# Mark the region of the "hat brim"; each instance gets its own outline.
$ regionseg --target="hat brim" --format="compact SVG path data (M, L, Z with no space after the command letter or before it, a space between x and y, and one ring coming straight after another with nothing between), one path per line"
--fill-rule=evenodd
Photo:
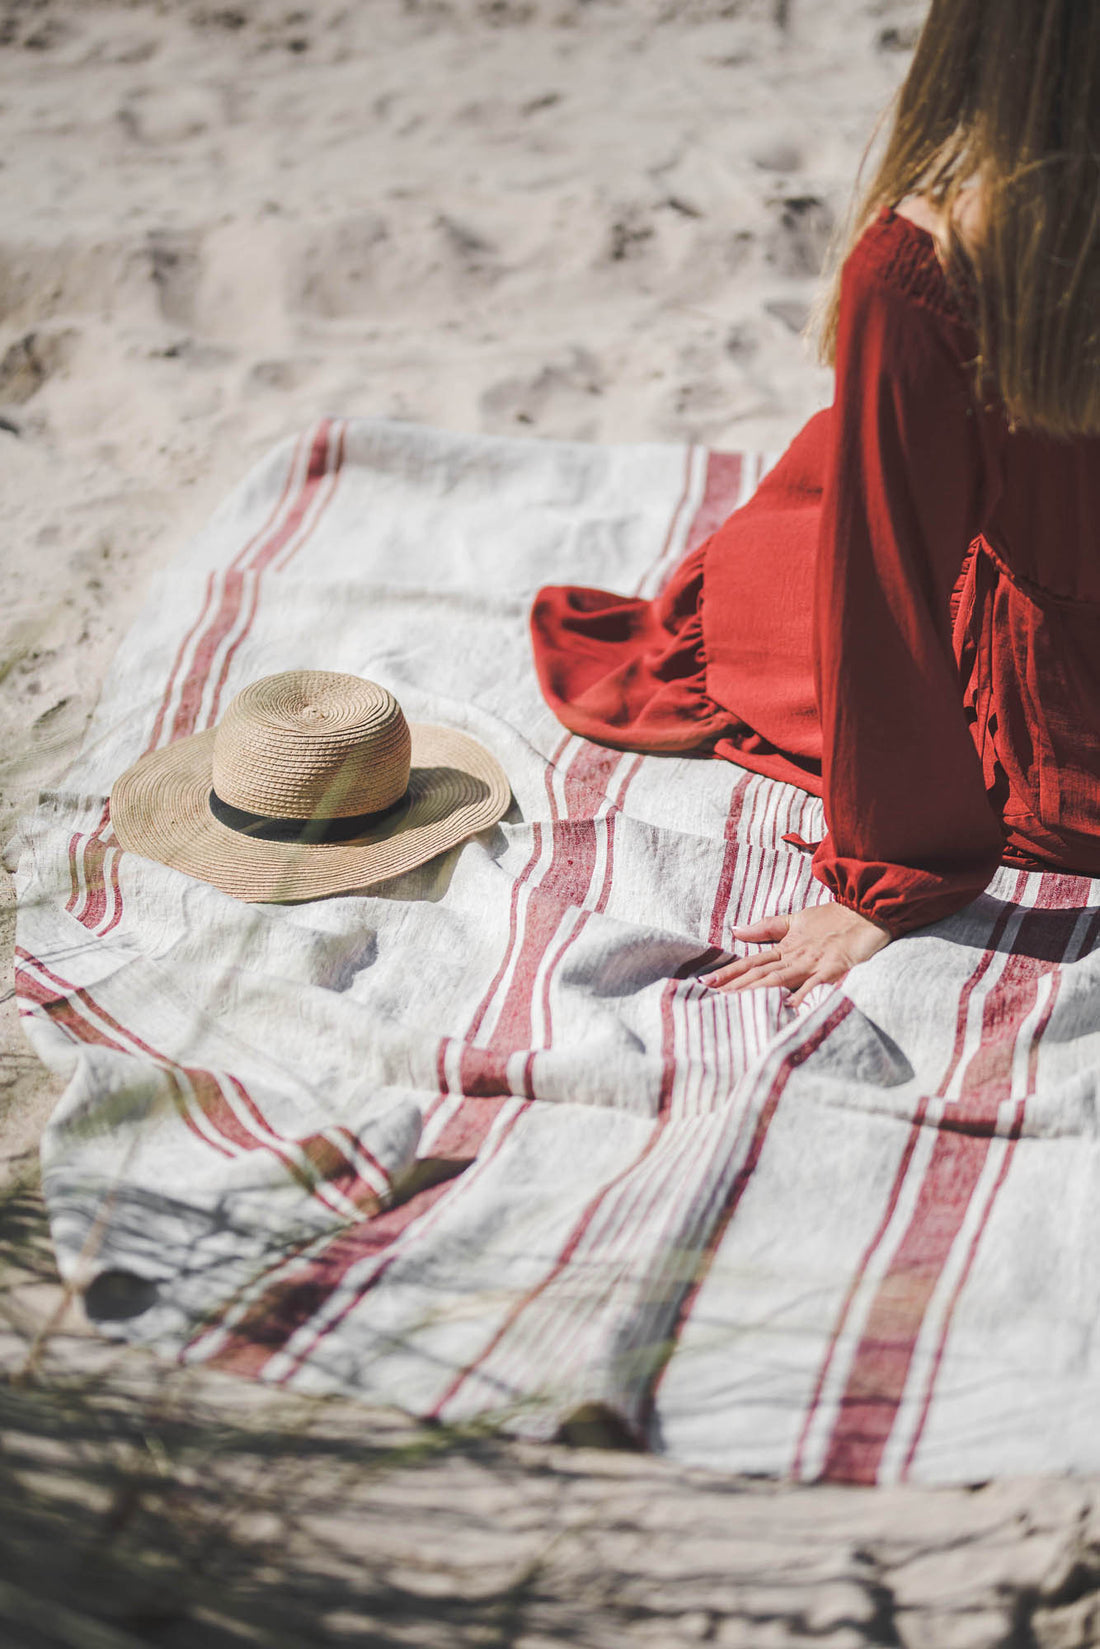
M116 781L109 800L112 826L122 848L186 872L239 899L252 902L295 902L364 888L408 872L498 821L511 805L510 785L500 764L477 740L453 728L409 723L412 742L410 783L404 802L349 842L270 843L222 824L209 809L215 729L193 735L143 757Z

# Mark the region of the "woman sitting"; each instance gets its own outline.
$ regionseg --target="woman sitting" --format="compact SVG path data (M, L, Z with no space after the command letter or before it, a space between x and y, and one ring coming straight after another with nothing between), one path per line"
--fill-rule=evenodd
M823 796L828 833L814 848L813 869L833 901L733 930L735 938L766 947L707 976L720 989L783 985L799 1000L900 936L958 911L984 889L998 863L1100 875L1100 6L1075 0L934 0L896 107L885 155L856 212L856 232L822 316L821 345L837 376L834 404L809 422L748 503L684 561L655 602L560 586L540 591L531 619L543 693L567 728L606 745L653 752L707 752Z

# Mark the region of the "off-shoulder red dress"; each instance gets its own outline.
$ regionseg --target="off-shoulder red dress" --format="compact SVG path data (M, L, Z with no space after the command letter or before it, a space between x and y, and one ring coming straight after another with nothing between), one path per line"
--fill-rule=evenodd
M748 503L684 561L654 602L569 586L541 590L531 614L535 655L543 693L565 726L598 742L647 752L710 752L823 796L828 832L814 853L814 872L836 899L899 935L957 911L981 892L999 862L1100 875L1100 438L1057 439L1009 426L1001 409L980 405L973 390L974 336L926 231L899 214L884 210L850 254L842 279L835 400L803 429Z

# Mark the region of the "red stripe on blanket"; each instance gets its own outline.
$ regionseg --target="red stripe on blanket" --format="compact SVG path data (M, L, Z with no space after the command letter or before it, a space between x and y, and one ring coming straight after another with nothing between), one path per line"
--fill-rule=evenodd
M327 477L332 483L302 536L302 543L311 535L333 494L344 456L344 425L339 426L333 456L332 421L319 424L311 442L308 461L292 507L277 527L260 529L238 553L224 575L221 600L197 647L182 686L169 742L194 732L210 670L219 650L238 622L244 589L250 577L258 578L301 529ZM96 830L87 840L83 856L85 904L77 919L90 929L98 929L106 917L108 893L104 864L109 845L103 838L110 820L107 807ZM214 724L231 662L252 626L259 600L259 583L252 583L250 608L224 659L207 724ZM112 868L110 891L114 893L114 912L104 932L114 929L123 914L117 860ZM297 449L281 499L267 519L272 525L282 516L297 464ZM69 850L74 889L70 910L79 899L78 837ZM172 689L170 680L149 748L159 739ZM203 616L209 611L216 580L211 581L203 607ZM185 640L173 670L173 678L189 644Z
M346 455L348 425L347 420L340 420L331 425L329 438L330 455L327 467L331 478L331 487L321 504L319 513L326 512L339 477L342 473ZM296 539L291 535L286 548L278 559L276 571L283 572L299 554L311 538L316 525L314 521L309 523L308 530Z
M519 936L519 915L521 894L541 859L543 848L543 824L535 820L532 824L532 846L527 862L513 884L510 906L509 934L500 963L469 1023L460 1060L460 1082L463 1076L462 1063L473 1043L508 971ZM445 1066L455 1038L445 1036L440 1043L436 1061L439 1098L429 1110L429 1118L451 1089ZM566 733L552 753L544 779L547 786L552 817L556 817L556 805L553 794L553 774L571 741L572 735ZM484 1072L484 1084L487 1093L499 1093L503 1090L496 1062L492 1071ZM474 1088L465 1092L477 1093L482 1079L474 1070Z
M16 969L17 988L75 1041L88 1045L104 1047L125 1054L132 1052L132 1040L126 1032L127 1041L120 1040L104 1029L98 1018L119 1029L110 1016L102 1013L87 992L64 986L64 994L58 996L23 969ZM233 1152L206 1137L190 1113L175 1071L168 1067L170 1089L175 1107L182 1121L195 1136L225 1156L232 1156ZM18 952L23 959L36 966L56 984L62 983L28 953ZM75 1005L78 1000L97 1017L79 1013ZM166 1068L163 1061L157 1060L159 1067Z
M730 454L712 451L707 454L707 470L703 496L687 534L685 542L685 554L699 547L725 521L735 508L740 494L744 469L744 460L741 454Z
M669 1117L678 1069L676 1050L675 1002L678 978L673 977L668 979L662 989L660 1007L661 1041L661 1080L657 1098L657 1116L662 1127ZM699 962L699 968L706 966L706 962Z
M713 900L708 930L710 948L696 970L703 973L713 967L726 952L723 943L734 881L743 846L738 834L753 776L746 773L734 781L728 805L723 834L726 845ZM729 1032L728 1014L725 1023L727 1051L726 1067L729 1071L732 1048ZM718 1024L718 999L716 994L712 1002L716 1045Z
M615 835L616 814L620 811L627 791L642 764L643 756L637 755L627 769L618 788L617 798L610 806L605 819L606 838L604 870L601 884L593 905L581 912L573 929L562 942L544 973L542 995L543 1044L548 1049L553 1043L553 1025L551 1003L552 987L567 953L578 941L592 915L605 913L610 897L614 875ZM532 1049L528 1057L525 1072L524 1090L527 1097L534 1099L533 1068L538 1049ZM618 769L607 764L608 776ZM567 798L572 794L567 780Z
M333 1237L319 1254L306 1261L283 1254L268 1274L273 1280L250 1303L206 1361L213 1365L245 1376L260 1377L266 1364L323 1309L352 1268L376 1255L384 1266L386 1254L401 1233L438 1203L452 1187L449 1181L431 1187L398 1207L354 1226ZM197 1353L205 1339L217 1333L220 1320L232 1312L233 1300L191 1341L188 1350ZM368 1288L381 1276L381 1269L372 1276Z
M755 1119L752 1136L742 1162L735 1174L699 1259L693 1278L685 1291L666 1343L667 1349L651 1387L649 1409L655 1406L657 1393L672 1354L690 1317L722 1242L761 1158L771 1125L786 1087L793 1073L820 1048L852 1011L853 1004L846 998L801 1042L783 1053ZM729 1154L734 1157L749 1113L747 1109Z
M602 1185L590 1199L554 1262L536 1285L525 1293L511 1308L475 1358L457 1372L429 1412L430 1418L441 1418L468 1379L486 1364L528 1310L554 1283L570 1263L598 1215L618 1188L633 1178L663 1140L670 1117L668 1100L676 1069L674 1056L676 1033L672 1004L678 985L704 965L701 958L693 957L683 964L663 988L661 1010L663 1045L663 1074L659 1113L640 1151L630 1163Z
M228 1104L215 1074L203 1071L202 1095L209 1093L209 1104L202 1107L226 1138L235 1140L243 1151L265 1150L274 1155L297 1184L343 1220L350 1218L352 1211L374 1213L390 1184L389 1175L349 1128L332 1129L332 1134L342 1134L349 1142L345 1149L330 1136L317 1133L289 1138L273 1128L243 1083L233 1075L226 1079L255 1126L251 1129L240 1122ZM377 1185L364 1177L356 1161L359 1153L372 1165L378 1179ZM296 1150L302 1153L308 1166L301 1165L292 1154ZM193 1078L196 1073L188 1068L187 1074Z
M501 1111L511 1096L502 1095L494 1098L480 1099L470 1103L461 1104L447 1121L435 1140L430 1153L433 1158L455 1161L474 1158L484 1143Z
M735 784L728 811L724 832L726 846L713 905L708 935L711 945L721 948L725 937L726 921L737 868L743 845L737 836L752 776L746 772Z
M294 553L307 541L331 498L343 458L344 426L338 427L335 458L331 458L331 419L318 425L296 501L280 526L266 536L257 533L232 561L223 584L223 599L190 664L173 723L172 740L194 732L211 665L222 643L233 629L247 577L253 578L249 610L225 656L206 723L211 727L218 718L218 709L231 662L251 629L259 601L259 578L283 548L301 533ZM103 864L110 847L104 839L110 808L87 846L84 861L90 897L79 919L85 927L100 928L107 911L107 883ZM110 932L122 917L122 890L119 883L119 862L116 855L110 876L110 891L114 896L114 913L101 932ZM332 481L327 494L318 502L318 491L327 477ZM260 544L245 565L252 544ZM306 529L302 529L310 511L314 511ZM278 509L268 519L277 519Z
M122 916L122 896L119 876L120 868L121 849L117 849L112 856L110 878L110 892L113 908L113 912L110 919L101 927L100 934L104 937L114 929L120 921ZM110 845L114 845L113 839Z
M70 837L68 853L70 884L70 894L65 909L73 914L82 897L88 900L103 886L102 865L104 854L101 839L109 824L109 805L105 803L98 822L91 833L76 832ZM85 923L86 906L77 918ZM93 861L88 863L90 853Z
M216 574L212 571L207 578L203 602L194 623L186 633L177 652L146 749L146 754L157 747L162 735L165 720L174 695L175 686L187 652L211 610L217 583ZM281 509L289 491L290 483L297 461L295 455L285 483L283 493L267 521L273 521Z
M395 1221L394 1228L384 1246L386 1251L380 1263L356 1289L336 1315L321 1326L307 1346L294 1356L292 1366L279 1375L279 1384L287 1384L300 1367L313 1356L324 1341L335 1332L375 1286L398 1257L394 1246L398 1239L412 1224L414 1219L426 1221L436 1203L442 1204L447 1200L446 1193L456 1195L469 1190L478 1177L495 1158L528 1107L524 1102L497 1130L490 1145L463 1175L421 1194L420 1198L411 1199L409 1219ZM388 1217L384 1214L372 1223L372 1227L383 1224ZM404 1210L399 1208L393 1212L399 1217ZM331 1298L331 1285L326 1292L326 1298ZM438 1198L432 1195L433 1189L440 1192ZM311 1318L317 1315L317 1309L310 1313ZM413 1204L420 1204L412 1213ZM371 1250L375 1252L375 1245L371 1242Z
M641 1151L635 1159L603 1186L590 1200L555 1262L539 1283L525 1294L508 1312L504 1319L476 1357L458 1371L428 1412L427 1418L439 1419L470 1376L487 1361L529 1306L550 1286L566 1267L606 1197L621 1183L630 1177L655 1148L663 1132L663 1124L658 1122L652 1129Z
M147 750L151 751L158 746L180 671L189 648L209 612L216 586L216 575L212 572L208 579L204 604L196 621L182 641L171 670ZM244 561L253 550L273 529L287 503L298 471L302 448L307 438L304 434L296 441L280 494L260 529L248 539L231 564Z
M908 1477L928 1419L939 1373L957 1306L971 1274L974 1262L1000 1192L1007 1178L1017 1144L1022 1134L1028 1099L1036 1093L1040 1044L1053 1014L1062 980L1055 963L1051 988L1028 1051L1028 1069L1025 1093L1016 1103L1008 1135L1008 1142L996 1180L968 1247L965 1260L945 1313L917 1422L910 1440L901 1474L902 1480ZM1100 912L1089 925L1077 955L1087 955L1093 950L1100 936Z
M559 1258L539 1282L511 1311L476 1359L452 1381L432 1412L438 1416L455 1398L468 1377L487 1362L530 1306L554 1284L583 1242L597 1214L611 1203L615 1190L635 1177L643 1162L657 1149L674 1112L673 1098L680 1065L677 1055L678 1032L677 1012L680 983L717 958L713 947L684 963L662 989L660 1012L662 1041L661 1084L657 1101L657 1120L639 1157L599 1189L571 1234ZM572 771L576 790L567 786L567 799L581 801L581 787L592 787L598 768L594 765L592 771ZM735 828L741 804L741 782L734 782L726 828ZM610 856L605 868L605 880L595 908L605 908L610 888L611 869ZM621 786L615 806L619 806L640 763L636 758ZM611 770L611 752L600 752L604 774ZM606 797L610 788L605 779L598 787L601 798Z
M109 809L105 807L99 824L94 832L87 837L75 836L70 846L70 873L76 883L69 907L74 907L83 892L84 904L76 918L86 927L94 930L102 920L106 911L107 891L104 869L107 846L103 838L109 824ZM79 848L83 840L82 856Z
M510 921L508 938L500 964L472 1017L467 1034L469 1040L476 1036L508 969L518 936L518 910L521 891L531 877L542 853L542 823L535 820L532 824L532 849L527 862L514 883L510 905ZM445 1094L449 1091L445 1068L446 1053L454 1039L445 1037L440 1047L437 1063L440 1093Z
M689 446L685 452L681 490L671 515L662 546L655 560L643 574L633 594L640 595L648 583L666 569L666 563L670 571L682 550L683 539L677 532L689 502L696 463L696 448Z
M20 968L17 963L14 974L17 996L33 1004L33 1009L20 1009L25 1014L40 1009L68 1032L74 1040L111 1047L119 1051L125 1051L124 1045L76 1012L72 1005L68 991L59 994L29 972L27 968ZM33 965L36 959L18 949L15 955Z
M1017 1043L1035 1010L1040 982L1062 963L1078 918L1067 912L1051 955L1027 955L1033 932L1042 932L1049 948L1057 878L1043 878L1037 908L1024 913L1012 952L983 1006L980 1040L963 1073L961 1091L935 1141L904 1236L876 1290L845 1385L821 1474L826 1480L874 1483L897 1420L925 1315L966 1220L994 1137L1000 1106L1009 1097ZM1028 1054L1029 1069L1033 1069L1039 1042L1049 1020L1051 1003L1035 1022ZM1011 1125L1010 1148L1022 1125L1026 1094Z
M551 855L549 864L532 887L524 909L522 931L508 947L515 960L492 1031L485 1046L473 1046L470 1041L463 1047L459 1066L462 1091L469 1096L499 1095L512 1091L509 1063L518 1050L533 1051L533 995L538 976L568 908L605 904L609 890L610 840L613 831L612 804L604 801L611 776L623 760L622 754L577 740L577 749L562 779L566 817L550 819ZM603 831L608 842L604 877L593 898L593 882L599 855L599 834ZM591 806L598 796L607 810L603 820L574 813ZM546 778L552 813L557 812L552 768ZM526 1097L535 1097L530 1093L531 1060L525 1063ZM544 987L551 989L549 972Z
M96 829L86 839L78 833L70 841L70 864L71 894L66 908L72 913L84 892L98 905L101 892L105 896L102 878L102 862L101 839L109 823L109 807L105 805ZM146 746L146 753L157 747L182 663L193 640L209 613L216 587L216 575L212 572L207 579L203 601L194 624L184 637L176 654L149 742ZM294 449L280 496L259 531L251 537L235 559L239 561L270 531L286 504L296 474L304 437L300 437ZM85 861L90 848L93 860L86 868L82 886L77 859L82 841L86 841ZM86 926L94 928L102 917L102 908L98 914L86 907L79 918Z
M293 506L278 528L265 539L249 560L247 567L231 565L225 575L219 607L197 647L182 687L169 742L194 733L209 674L218 649L231 632L240 612L245 573L262 573L300 527L319 489L329 472L331 420L325 420L318 427L312 440L305 476Z
M245 1311L229 1328L209 1360L217 1366L259 1376L273 1357L286 1351L292 1339L319 1317L355 1266L377 1259L330 1320L321 1323L308 1342L299 1348L277 1379L285 1385L378 1283L399 1254L395 1246L406 1231L427 1218L451 1194L467 1183L495 1156L527 1107L522 1105L498 1131L492 1147L466 1175L429 1187L404 1203L331 1239L320 1253L303 1262L290 1259L272 1269L273 1283L247 1305ZM193 1340L192 1348L219 1329L217 1321ZM234 1301L229 1302L220 1317L232 1316Z
M300 514L303 521L309 506L316 501L318 508L317 516L279 564L277 571L282 572L310 538L319 518L330 502L344 465L347 427L346 422L340 422L328 435L312 495L307 499L304 495ZM236 655L251 628L259 602L259 584L253 590L251 605L246 623L225 654L206 722L208 728L217 724L222 696ZM261 573L283 546L273 539L273 547L256 559L252 570ZM330 490L324 498L318 497L320 485L328 477ZM284 544L293 538L296 528L292 527L282 536ZM307 483L307 489L312 483L314 458L311 454L310 479ZM312 451L317 452L317 441Z
M189 1131L208 1147L228 1157L259 1150L274 1156L293 1180L339 1217L346 1220L354 1209L375 1209L380 1191L361 1175L353 1154L341 1153L332 1141L312 1134L303 1140L289 1139L269 1123L242 1082L234 1076L226 1078L250 1115L269 1138L264 1138L243 1124L229 1104L216 1072L179 1065L118 1021L87 990L62 979L39 960L20 948L15 954L49 980L57 995L23 969L20 973L23 993L78 1040L95 1043L125 1053L142 1052L169 1075L174 1104ZM189 1086L200 1115L228 1144L224 1145L200 1126L187 1099ZM294 1150L301 1151L314 1170L313 1174L294 1158ZM350 1206L334 1203L328 1194L330 1184ZM371 1154L355 1139L355 1148L369 1159ZM376 1165L386 1184L389 1179L380 1165ZM85 1008L83 1016L76 1011L76 1002Z
M382 1163L351 1129L342 1124L331 1128L330 1133L341 1136L348 1141L349 1149L344 1158L349 1164L361 1156L368 1164L372 1173L376 1175L382 1187L388 1187L391 1182L391 1175ZM315 1137L329 1143L329 1136L310 1136L311 1139ZM241 1089L242 1095L247 1098L245 1091Z
M43 962L22 949L18 949L16 954L39 971L69 999L81 1001L91 1013L110 1027L112 1031L122 1036L130 1045L147 1054L159 1065L176 1065L174 1061L169 1060L119 1021L96 1001L87 988L76 986L55 973Z
M846 1292L819 1371L794 1454L792 1472L796 1477L802 1475L810 1433L822 1400L824 1389L855 1301L875 1255L884 1240L896 1212L930 1103L929 1096L920 1096L878 1226L864 1251ZM962 1057L972 996L992 964L999 944L1014 913L1015 905L1006 901L990 932L984 952L962 988L957 1009L955 1038L949 1061L935 1097L940 1098L945 1094ZM1021 891L1025 880L1022 874L1017 878L1016 895Z
M710 451L702 455L697 448L689 448L685 456L685 469L682 492L674 511L660 555L640 581L633 594L655 593L682 556L697 548L737 507L745 479L745 462L740 454L728 454ZM700 460L705 466L700 496L689 521L683 526L684 516L689 507Z

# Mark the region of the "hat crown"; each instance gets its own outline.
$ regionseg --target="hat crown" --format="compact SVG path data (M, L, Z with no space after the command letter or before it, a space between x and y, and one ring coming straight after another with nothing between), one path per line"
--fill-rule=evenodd
M288 671L260 679L243 689L232 701L215 733L212 778L215 795L234 808L275 819L338 819L379 812L399 801L409 787L411 738L403 712L393 695L380 685L352 675L325 671Z

